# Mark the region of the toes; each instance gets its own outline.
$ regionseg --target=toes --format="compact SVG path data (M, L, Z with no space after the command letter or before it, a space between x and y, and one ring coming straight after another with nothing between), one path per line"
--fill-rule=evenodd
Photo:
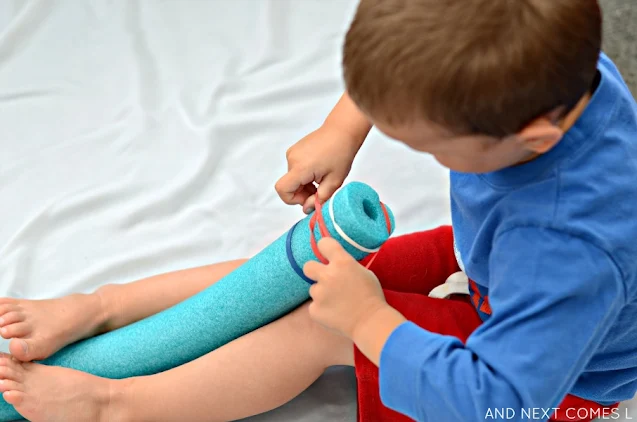
M2 317L6 314L12 312L21 311L22 309L21 307L16 304L10 303L6 303L4 304L0 304L0 317ZM2 325L1 321L0 325Z
M21 322L13 324L0 328L0 334L4 339L18 338L23 337L30 334L31 330L30 325L24 322Z
M29 362L33 360L41 359L45 357L39 353L40 349L37 344L34 343L33 340L13 339L9 344L9 350L11 355L20 361L25 362Z
M6 380L19 382L23 381L23 375L21 371L17 370L13 367L7 366L0 366L0 380Z
M20 391L20 393L23 389L23 384L19 382L13 380L5 379L0 379L0 393L5 393L11 391Z
M3 353L0 357L0 379L9 379L17 381L22 381L23 364L19 361L15 359L10 355Z
M3 367L7 367L12 369L16 371L20 371L24 368L23 367L21 362L15 359L10 355L8 354L2 353L0 356L0 369Z
M26 394L21 391L8 391L3 394L3 398L4 398L6 402L14 406L18 406L23 402L25 395Z
M24 315L22 312L16 311L12 311L5 314L1 317L0 318L0 327L3 327L12 324L20 322L22 322L25 320Z

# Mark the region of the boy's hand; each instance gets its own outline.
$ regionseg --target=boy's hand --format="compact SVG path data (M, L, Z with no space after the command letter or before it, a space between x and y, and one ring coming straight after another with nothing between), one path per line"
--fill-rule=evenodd
M302 205L304 212L309 214L314 208L314 195L318 194L319 200L322 203L329 199L338 188L342 185L350 170L354 159L360 145L350 139L350 135L330 126L323 126L299 141L287 150L288 171L276 184L275 189L285 203ZM319 185L317 190L314 183Z
M310 294L313 300L309 307L309 311L312 318L326 327L333 329L352 339L359 325L369 319L379 311L389 306L386 302L379 281L373 273L362 266L349 255L336 240L329 238L322 238L318 244L319 250L330 263L325 265L315 261L308 262L304 267L305 276L317 282L310 289Z

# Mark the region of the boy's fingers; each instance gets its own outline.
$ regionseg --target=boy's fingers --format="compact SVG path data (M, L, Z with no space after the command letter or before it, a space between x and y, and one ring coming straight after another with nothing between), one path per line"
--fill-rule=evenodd
M341 185L342 181L337 177L330 173L320 183L317 191L320 202L323 203L329 199Z
M303 268L303 271L306 277L310 278L311 280L318 281L321 272L324 265L316 261L307 261Z
M293 204L301 204L303 208L303 211L307 214L311 213L314 209L314 200L316 192L316 188L314 184L310 183L298 189L293 199Z
M305 201L307 201L307 199L311 197L313 198L316 193L317 193L317 189L315 185L312 183L308 183L310 184L306 184L303 188L303 193Z
M295 195L301 184L297 177L296 179L292 172L288 172L275 183L275 189L280 197L285 203L290 205L294 204L293 200Z
M313 198L315 193L316 189L313 184L309 184L311 185L306 185L301 187L295 192L291 202L292 204L296 204L303 205L303 210L306 211L306 204L308 204L309 198Z
M333 261L338 259L347 258L351 258L351 257L340 244L339 242L332 238L326 237L328 238L322 238L318 243L318 248L322 255L329 261Z
M275 185L275 189L283 201L288 204L293 205L295 204L302 205L309 195L313 194L315 188L312 183L314 180L314 174L308 171L292 170L279 179Z
M304 203L303 206L303 210L306 214L310 214L315 208L315 194L312 194L306 198Z

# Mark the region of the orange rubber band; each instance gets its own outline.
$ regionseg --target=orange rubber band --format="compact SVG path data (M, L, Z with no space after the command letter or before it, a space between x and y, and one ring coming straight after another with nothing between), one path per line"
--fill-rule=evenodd
M319 232L322 238L331 237L324 220L322 212L322 207L318 200L318 196L315 199L315 211L309 223L311 248L317 259L324 264L328 264L329 262L319 251L315 233L316 226L318 223ZM380 203L387 226L388 234L390 234L392 229L390 216L385 205L381 201ZM375 252L365 267L369 269L377 256L378 252Z

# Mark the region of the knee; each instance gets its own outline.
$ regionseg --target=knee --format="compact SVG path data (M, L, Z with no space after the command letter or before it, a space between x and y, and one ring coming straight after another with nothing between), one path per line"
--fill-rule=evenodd
M354 347L352 341L348 338L326 328L312 319L309 312L309 306L310 302L308 301L296 309L290 314L289 323L294 325L293 328L299 335L300 339L313 355L320 361L325 363L325 367L340 365L354 366Z

